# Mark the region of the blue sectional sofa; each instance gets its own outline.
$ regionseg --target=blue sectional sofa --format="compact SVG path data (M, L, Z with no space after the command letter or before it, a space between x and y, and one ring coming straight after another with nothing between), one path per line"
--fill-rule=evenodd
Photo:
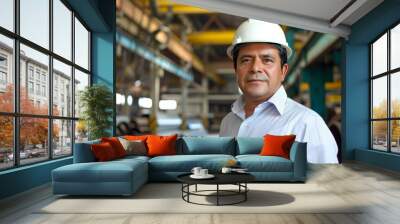
M52 170L52 185L54 194L83 195L132 195L146 182L175 181L178 175L189 172L194 167L199 166L208 169L212 172L217 172L231 160L236 160L241 168L245 168L256 177L256 181L267 182L283 181L288 182L302 182L306 181L307 160L306 143L294 142L290 152L290 160L280 157L258 155L263 145L263 138L252 138L210 137L180 137L176 143L177 155L152 157L142 156L128 156L121 159L104 162L96 162L90 147L91 144L99 143L99 141L93 141L75 144L74 163Z

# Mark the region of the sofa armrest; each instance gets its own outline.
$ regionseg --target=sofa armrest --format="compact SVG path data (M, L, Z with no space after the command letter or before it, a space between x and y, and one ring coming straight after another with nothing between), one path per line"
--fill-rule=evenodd
M78 163L95 162L96 160L91 150L91 145L94 144L100 143L100 140L96 140L92 141L84 142L80 143L76 143L74 144L73 163Z
M293 173L293 177L295 181L304 181L306 180L307 170L307 143L299 142L294 142L291 148L290 153L290 159L293 163L294 169Z

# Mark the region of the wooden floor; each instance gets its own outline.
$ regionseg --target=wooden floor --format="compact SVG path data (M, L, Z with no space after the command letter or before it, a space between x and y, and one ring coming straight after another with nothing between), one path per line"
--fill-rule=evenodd
M49 184L2 201L0 201L0 223L27 223L31 224L70 223L85 223L126 224L130 223L145 224L167 223L176 224L182 223L214 224L227 223L232 224L243 223L247 224L258 223L302 223L306 224L319 223L359 223L400 224L400 174L391 172L357 163L348 163L341 165L314 165L310 167L308 183L317 183L350 203L354 201L363 202L368 205L362 209L361 213L351 214L240 214L127 214L38 214L33 212L38 208L54 200Z

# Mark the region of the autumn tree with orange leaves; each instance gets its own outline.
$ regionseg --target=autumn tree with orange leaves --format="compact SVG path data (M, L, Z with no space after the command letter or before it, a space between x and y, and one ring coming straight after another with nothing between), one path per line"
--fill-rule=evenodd
M48 130L48 118L43 118L21 117L20 120L20 148L24 149L26 145L37 144L43 144L43 145L47 142ZM0 116L0 148L13 148L13 116ZM29 96L24 87L20 87L20 110L22 114L34 114L47 115L47 108L46 104L36 105L29 99ZM14 102L14 98L13 94L14 90L13 85L8 85L5 92L0 94L0 111L5 112L13 112ZM53 127L53 138L58 138L59 132L59 128L56 124ZM55 113L57 114L60 112L56 109Z

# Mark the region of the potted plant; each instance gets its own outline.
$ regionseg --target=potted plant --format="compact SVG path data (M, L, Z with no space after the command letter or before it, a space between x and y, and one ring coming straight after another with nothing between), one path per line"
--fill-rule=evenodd
M82 110L81 118L86 126L87 127L88 135L89 140L97 139L103 137L111 135L108 131L112 125L113 103L113 97L112 93L106 85L100 84L95 84L87 87L80 93L80 100L79 105Z

